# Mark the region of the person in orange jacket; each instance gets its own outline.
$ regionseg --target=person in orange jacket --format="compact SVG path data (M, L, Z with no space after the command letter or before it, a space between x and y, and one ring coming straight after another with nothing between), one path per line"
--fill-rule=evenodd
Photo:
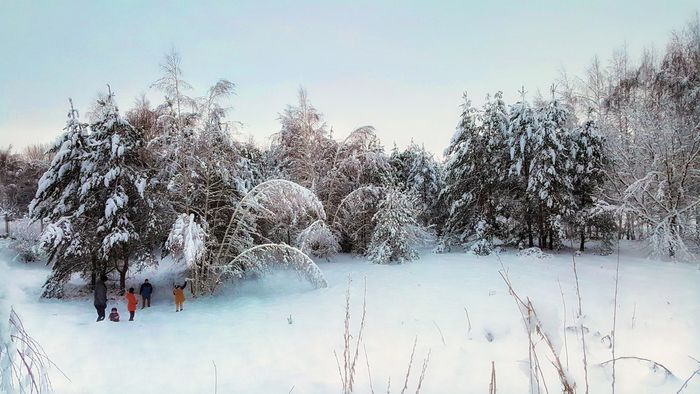
M176 312L182 311L183 310L183 306L185 299L184 290L186 286L187 282L186 280L183 285L175 285L173 291L173 293L176 305Z
M129 288L128 292L125 297L125 298L127 302L127 310L129 311L130 315L129 321L134 321L134 317L138 301L134 293L134 288L132 287L133 288Z

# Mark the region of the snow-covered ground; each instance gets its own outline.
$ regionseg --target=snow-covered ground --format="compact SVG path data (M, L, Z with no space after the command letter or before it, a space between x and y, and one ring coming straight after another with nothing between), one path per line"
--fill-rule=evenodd
M124 301L111 301L108 307L118 306L123 322L96 322L92 299L39 300L40 287L48 272L41 264L27 265L11 261L9 251L3 250L0 258L10 266L9 275L0 280L15 288L12 301L27 328L71 381L53 371L54 390L61 393L102 393L121 392L214 393L216 381L218 393L334 393L342 390L333 350L342 357L346 290L351 276L351 332L356 333L361 314L364 277L367 285L367 318L364 336L374 392L385 392L390 377L392 392L401 392L413 341L418 340L408 391L415 392L422 361L431 352L421 393L487 392L491 376L491 361L495 363L498 393L523 393L528 391L528 341L519 312L498 272L501 267L496 256L480 257L459 253L435 255L425 252L419 261L397 266L377 265L345 255L319 264L330 286L317 291L288 273L279 273L262 280L223 290L215 296L188 300L183 313L175 313L169 289L178 271L164 262L158 275L145 271L128 280L134 288L147 276L156 287L153 308L137 312L135 322L129 322ZM638 244L624 244L620 269L616 355L650 358L669 368L676 375L672 377L642 361L624 360L617 362L617 391L623 393L674 393L700 364L690 357L700 359L700 271L697 265L652 261L639 257ZM580 390L584 384L578 331L563 327L575 325L576 294L570 254L564 252L546 259L518 256L510 250L500 257L519 295L530 297L551 335ZM587 334L590 393L610 392L610 365L598 365L611 358L607 338L612 326L615 257L586 254L577 258ZM355 393L370 393L367 363L361 348L357 371ZM558 380L543 351L539 356L550 392L559 392ZM683 392L700 394L700 378L696 377ZM564 294L566 309L564 314L559 282ZM465 307L472 325L469 332Z

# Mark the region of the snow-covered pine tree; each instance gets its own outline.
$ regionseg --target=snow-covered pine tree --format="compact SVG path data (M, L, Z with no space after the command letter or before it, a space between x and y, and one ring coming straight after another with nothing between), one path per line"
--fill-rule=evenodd
M443 242L450 243L449 238L460 244L466 242L474 227L476 215L473 211L474 207L471 203L475 198L473 190L481 180L476 172L481 166L481 138L478 123L478 110L472 106L471 101L465 92L463 96L462 110L456 130L445 153L445 186L440 195L441 203L448 209L443 229Z
M89 142L90 149L82 163L81 182L79 193L80 203L79 214L94 217L97 223L96 233L99 245L99 258L106 264L105 269L114 267L120 274L120 288L124 290L131 257L149 246L139 242L140 235L148 231L150 200L146 193L147 179L138 150L143 145L143 135L120 116L113 93L109 92L106 96L98 100L92 115L91 132Z
M385 197L379 204L378 209L373 218L374 228L367 252L368 258L373 262L381 264L400 263L418 258L416 247L424 241L426 236L425 230L419 223L415 199L393 188L387 191Z
M603 213L595 209L595 200L600 196L605 176L605 172L608 161L604 148L605 140L599 132L594 122L589 120L573 130L568 139L568 145L569 159L573 164L569 167L572 190L571 189L575 210L570 216L579 238L579 250L584 251L586 236L586 229L593 224L593 220L596 214L602 215ZM598 221L603 220L602 216Z
M536 126L531 134L532 154L529 169L529 178L527 188L527 194L531 200L536 202L537 231L539 240L538 247L553 249L555 240L559 240L562 227L561 222L562 215L570 214L574 208L571 192L571 186L570 172L571 160L568 154L566 143L569 137L571 121L569 113L556 98L545 103L536 110Z
M478 244L478 254L489 254L494 237L498 235L498 221L506 195L504 188L504 174L508 166L508 159L505 148L504 134L507 127L507 117L506 108L499 91L493 101L488 97L482 113L477 112L465 93L459 125L446 152L445 177L445 186L440 197L441 203L448 208L448 215L445 221L443 232L443 243L456 242L470 247Z
M48 222L40 244L47 251L52 268L52 274L45 283L43 297L62 297L64 281L73 273L91 271L97 262L97 249L94 243L94 233L96 222L82 212L80 208L79 192L81 185L81 166L89 150L88 141L87 124L80 122L78 111L73 108L72 101L64 133L58 139L50 151L53 156L50 166L40 179L35 197L29 205L29 214L32 219Z
M521 93L521 100L515 104L510 106L509 113L509 122L507 146L510 153L511 163L509 174L512 184L511 195L515 200L514 206L517 210L513 212L515 226L514 230L520 240L520 244L527 243L527 247L534 247L534 240L535 222L537 214L538 201L533 199L528 190L532 178L531 169L538 145L534 138L534 132L538 127L536 114L525 98L524 89Z
M439 214L437 200L443 186L443 175L441 166L435 159L432 154L425 150L424 146L419 146L412 142L403 152L392 151L390 161L395 171L396 184L406 192L415 196L419 204L420 218L421 223L427 226L435 223Z

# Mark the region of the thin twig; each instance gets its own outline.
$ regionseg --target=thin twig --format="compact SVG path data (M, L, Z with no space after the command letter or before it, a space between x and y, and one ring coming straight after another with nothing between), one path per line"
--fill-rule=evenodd
M216 363L215 363L213 359L212 361L214 369L215 381L215 389L214 393L217 394L218 392L218 376Z
M560 281L558 277L558 283L562 300L563 309L564 323L563 321L564 327L563 333L564 339L564 343L566 359L566 366L568 372L569 366L569 358L568 345L566 329L567 328L566 319L567 314L566 311L566 306L565 299L563 291Z
M675 376L669 369L662 364L653 360L641 357L631 356L622 356L616 358L615 361L626 360L634 360L643 361L651 363L655 367L660 367L665 371L667 375L671 376ZM600 363L599 365L603 366L603 365L614 362L612 359Z
M547 393L548 391L546 384L537 355L535 345L532 339L532 333L533 329L545 343L550 351L551 362L557 371L562 385L562 392L572 394L575 392L575 383L570 382L559 357L558 352L549 336L542 327L542 323L538 316L530 299L528 298L524 302L515 291L506 273L499 271L499 273L508 287L510 293L517 305L528 333L530 369L531 377L531 391L535 391L532 382L532 378L537 384L537 391L539 391L539 378L537 375L538 371L543 379L542 383Z
M579 329L581 334L581 338L583 357L584 378L585 382L585 394L589 393L588 365L586 348L585 335L583 323L582 304L581 297L580 288L575 257L575 253L572 253L572 258L573 268L575 280L578 303L578 311L577 318L579 321ZM573 249L573 242L572 247Z
M336 351L334 350L333 352L335 357L340 379L341 379L341 383L344 389L345 389L345 382L341 368L338 356Z
M617 249L617 257L615 279L614 305L613 316L613 323L611 335L611 345L612 361L612 394L616 393L615 392L616 374L615 375L616 370L615 345L616 320L617 314L617 304L619 284L619 277L620 255L620 241L618 236Z
M442 332L440 328L437 323L436 323L434 319L433 322L438 331L439 331L443 344L446 345L446 343Z
M468 335L471 332L472 328L472 327L469 316L468 311L466 307L466 305L464 308L468 325Z
M366 362L367 369L369 382L371 393L374 394L373 386L372 381L370 364L369 364L367 352L366 347L363 343L363 345Z
M425 375L430 358L431 352L431 350L429 350L426 358L423 363L420 377L419 378L416 391L416 394L419 394L425 377Z
M417 342L417 335L414 340L414 343L412 349L406 374L405 379L404 385L401 391L401 394L404 394L407 389L408 382L412 365L413 360L416 346Z
M688 377L689 378L685 380L683 384L677 392L676 394L678 394L682 392L687 386L687 385L694 376L700 373L700 368L698 368Z
M496 380L495 363L496 362L492 361L492 365L491 380L489 387L489 394L496 394Z

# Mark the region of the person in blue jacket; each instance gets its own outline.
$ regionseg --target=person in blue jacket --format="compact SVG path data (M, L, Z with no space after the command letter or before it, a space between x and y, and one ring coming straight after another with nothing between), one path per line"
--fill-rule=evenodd
M144 283L140 286L140 289L139 294L141 295L142 299L142 309L151 306L151 298L153 291L153 286L150 284L148 279L145 279Z

